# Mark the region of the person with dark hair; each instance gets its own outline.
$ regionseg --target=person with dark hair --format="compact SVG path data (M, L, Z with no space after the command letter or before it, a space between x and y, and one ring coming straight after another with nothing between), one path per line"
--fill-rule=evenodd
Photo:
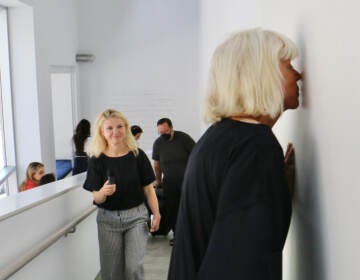
M142 128L140 126L136 125L132 125L130 129L133 136L134 136L135 140L139 140L143 132Z
M42 185L50 183L56 181L56 178L54 173L47 173L43 175L39 182L39 186Z
M187 134L173 129L172 121L168 118L160 118L157 123L157 128L160 135L154 142L153 147L152 159L154 160L154 165L156 180L156 187L162 187L163 189L165 209L166 211L165 215L170 224L171 229L175 232L176 221L181 195L181 188L185 170L189 156L195 143L193 139ZM170 245L173 245L173 238L170 242Z
M282 254L291 219L291 190L294 183L294 147L289 143L285 156L281 147L272 130L273 126L284 111L290 109L296 109L299 105L299 89L297 82L301 79L301 75L291 64L297 53L297 48L291 40L275 32L256 28L235 33L218 47L213 55L205 111L206 120L212 124L198 141L190 157L185 174L182 199L178 219L176 236L169 269L168 280L216 280L221 279L282 280Z
M82 119L78 124L76 127L73 137L74 147L75 145L74 159L73 161L74 165L72 174L75 175L86 171L88 166L88 155L86 151L85 147L90 136L90 128L91 126L89 121L85 119Z

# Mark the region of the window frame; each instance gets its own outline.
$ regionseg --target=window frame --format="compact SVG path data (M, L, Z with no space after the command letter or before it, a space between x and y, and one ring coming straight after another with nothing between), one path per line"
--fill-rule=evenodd
M9 40L8 29L9 31L8 22L8 10L5 6L0 6L0 34L2 35L0 38L0 114L1 144L0 149L2 149L3 166L0 170L0 198L7 196L13 193L17 193L17 185L18 185L16 173L16 160L15 147L14 132L13 109L11 82L10 61Z

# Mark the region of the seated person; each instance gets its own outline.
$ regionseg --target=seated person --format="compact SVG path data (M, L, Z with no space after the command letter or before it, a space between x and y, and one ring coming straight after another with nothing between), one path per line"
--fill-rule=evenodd
M50 183L56 181L55 174L53 173L48 173L43 175L39 182L39 186L42 185Z
M18 189L19 192L31 189L37 187L39 184L40 180L44 174L44 164L43 164L39 162L31 162L28 166L26 172L26 178L21 184Z

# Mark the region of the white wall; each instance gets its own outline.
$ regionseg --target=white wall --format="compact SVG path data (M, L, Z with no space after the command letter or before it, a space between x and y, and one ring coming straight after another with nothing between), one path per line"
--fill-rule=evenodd
M5 6L9 5L10 43L11 58L14 113L17 169L19 181L24 179L27 165L32 161L43 161L47 172L55 172L55 159L51 96L50 75L51 66L64 66L71 67L76 65L75 56L77 45L76 13L73 0L48 0L20 1L27 4L19 5L17 0L2 1Z
M79 52L95 54L95 62L81 64L79 69L80 81L80 114L89 119L92 123L96 115L108 107L117 109L125 113L131 123L139 125L145 130L139 145L145 149L151 149L153 141L157 137L156 128L156 121L165 115L172 119L175 129L187 132L196 139L200 134L199 107L198 98L199 94L198 83L199 73L198 69L199 13L198 1L190 0L115 1L109 0L100 1L88 0L78 0L79 36Z
M360 102L358 68L360 64L358 27L360 22L358 15L359 3L354 0L344 2L339 0L330 1L286 0L258 1L256 8L253 1L239 1L235 0L221 1L203 0L201 9L207 16L202 18L202 30L208 44L203 45L201 51L207 53L209 48L213 48L219 39L229 32L246 27L262 26L285 34L294 40L300 48L300 56L295 65L304 71L303 96L303 104L297 111L286 112L274 129L285 149L288 141L292 141L296 147L297 182L293 217L284 257L284 279L312 279L321 280L354 279L360 275L360 267L357 263L360 256L359 250L360 222L354 216L359 212L358 199L360 192L358 181L358 166L360 133L356 126L360 118L359 108ZM207 71L210 56L206 55L201 71Z
M74 129L73 126L72 89L71 73L52 73L51 76L52 105L53 127L55 127L54 132L54 137L55 155L56 159L72 159L73 154L72 151L72 138Z
M228 0L220 1L200 0L200 48L199 69L200 73L199 84L199 106L202 106L206 94L208 78L208 74L210 67L210 63L211 57L217 45L223 41L230 33L241 29L250 28L254 26L259 26L262 24L261 13L260 0L247 1L246 6L244 1L238 1ZM201 121L202 132L206 129L208 125Z
M200 135L199 100L199 9L197 1L185 1L173 0L164 2L159 0L142 2L130 1L102 1L100 6L99 1L47 0L36 0L32 1L21 1L30 5L17 6L10 9L10 25L14 104L15 138L17 153L17 167L19 181L23 180L27 164L32 161L44 161L47 172L55 172L55 156L54 131L52 116L50 72L53 66L74 67L74 74L78 73L74 58L76 53L87 52L93 53L96 58L94 63L80 65L79 100L79 109L75 119L87 118L92 122L97 114L106 108L113 107L125 112L132 124L136 123L143 127L145 133L139 143L146 150L151 149L153 141L157 136L155 123L160 117L167 116L173 120L175 129L186 131L196 140Z
M51 70L50 66L66 66L71 67L75 65L75 57L77 46L76 14L75 5L73 0L34 0L34 19L36 46L37 77L39 101L39 114L41 137L40 139L41 143L42 159L45 165L47 171L55 171L55 164L54 129L52 119L51 84L50 74Z
M9 34L11 61L12 87L15 138L16 148L16 160L19 183L25 176L25 171L28 164L33 161L41 161L40 130L39 124L38 99L36 76L35 44L34 37L33 9L27 6L9 8ZM16 185L11 187L16 189Z
M0 276L5 271L8 265L12 265L36 246L52 236L79 216L92 205L92 195L81 187L85 175L81 174L71 177L24 192L18 193L11 197L3 198L0 208L0 231L1 249ZM61 238L11 277L8 279L37 279L41 280L56 279L94 279L100 269L97 234L96 211L78 225L75 232ZM12 209L17 206L13 211L14 215L7 214L7 208ZM35 199L41 200L40 205ZM27 210L21 211L21 206Z

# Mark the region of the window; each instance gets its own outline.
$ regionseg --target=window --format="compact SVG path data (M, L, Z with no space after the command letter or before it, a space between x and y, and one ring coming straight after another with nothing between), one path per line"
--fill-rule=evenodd
M9 49L8 28L7 9L3 7L0 7L0 197L8 195L17 191L17 184L15 168L15 157L13 123L12 101L11 90L10 67Z
M4 168L6 164L5 159L5 152L4 139L4 135L3 118L3 112L2 108L3 104L2 99L2 94L1 92L0 99L0 105L1 103L0 112L0 170ZM0 77L0 84L1 82L1 75Z
M0 170L3 170L6 165L5 157L6 153L5 154L4 137L3 121L2 112L2 108L3 104L2 99L2 94L0 90L0 92L0 135ZM6 183L2 183L0 186L0 195L2 195L2 196L7 193L8 187ZM0 84L1 82L1 75L0 77ZM0 179L1 181L1 177Z

